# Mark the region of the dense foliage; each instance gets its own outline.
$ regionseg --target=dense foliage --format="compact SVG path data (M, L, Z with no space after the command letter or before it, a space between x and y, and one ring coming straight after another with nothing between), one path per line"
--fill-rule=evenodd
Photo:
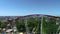
M56 25L56 18L49 18L48 22L44 21L46 20L44 17L43 24L43 32L47 34L56 34L57 28L58 30L58 25Z
M21 21L16 21L16 26L18 31L21 32L25 32L26 30L24 20L23 18Z

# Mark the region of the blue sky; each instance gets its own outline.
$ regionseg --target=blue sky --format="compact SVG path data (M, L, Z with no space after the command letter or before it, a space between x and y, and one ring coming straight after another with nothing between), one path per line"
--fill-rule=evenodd
M60 0L0 0L0 16L19 16L31 14L44 14L53 15L60 16Z

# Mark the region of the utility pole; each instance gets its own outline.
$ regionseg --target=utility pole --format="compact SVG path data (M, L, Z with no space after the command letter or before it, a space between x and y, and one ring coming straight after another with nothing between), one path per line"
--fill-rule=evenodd
M42 14L41 21L41 34L42 34L42 30L43 22L43 16Z

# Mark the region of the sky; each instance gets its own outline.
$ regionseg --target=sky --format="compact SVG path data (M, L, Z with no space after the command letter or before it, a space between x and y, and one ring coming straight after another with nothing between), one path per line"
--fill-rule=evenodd
M60 16L60 0L0 0L0 16L22 16L32 14L44 14L51 15Z

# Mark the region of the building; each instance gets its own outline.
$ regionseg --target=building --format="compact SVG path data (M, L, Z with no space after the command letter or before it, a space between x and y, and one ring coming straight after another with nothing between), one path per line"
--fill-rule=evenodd
M22 19L24 19L28 21L29 18L32 17L38 19L40 17L42 18L42 17L45 17L47 22L49 21L50 18L53 18L56 19L56 25L59 25L60 26L60 17L59 16L43 15L43 14L32 14L32 15L20 16L18 20L21 22ZM41 28L42 28L42 25L41 25ZM43 19L42 21L45 20ZM60 29L58 31L60 30ZM27 27L27 26L26 26ZM59 28L59 27L58 27ZM27 29L27 28L26 28ZM42 30L41 30L42 31ZM41 33L42 33L42 32Z
M36 18L36 20L39 19L41 17L41 20L43 22L44 19L42 17L45 17L47 22L49 21L50 18L55 18L56 19L56 25L59 25L60 26L60 17L59 16L43 15L43 14L31 14L31 15L26 15L26 16L2 16L0 17L0 21L2 21L3 22L4 21L4 22L8 22L8 24L6 25L6 27L9 27L7 25L10 24L11 29L13 29L13 25L14 27L17 26L15 25L15 21L17 21L18 20L19 22L22 22L23 19L25 20L25 27L26 27L26 31L28 32L29 30L28 30L28 26L27 26L28 25L27 22L30 17ZM40 27L39 30L40 30L40 28L42 29L42 24L39 25ZM39 31L40 33L43 33L41 32L43 30ZM60 29L58 30L59 31ZM8 20L9 20L9 21ZM26 21L27 20L27 21ZM41 26L40 25L41 25ZM9 28L8 28L9 29Z

